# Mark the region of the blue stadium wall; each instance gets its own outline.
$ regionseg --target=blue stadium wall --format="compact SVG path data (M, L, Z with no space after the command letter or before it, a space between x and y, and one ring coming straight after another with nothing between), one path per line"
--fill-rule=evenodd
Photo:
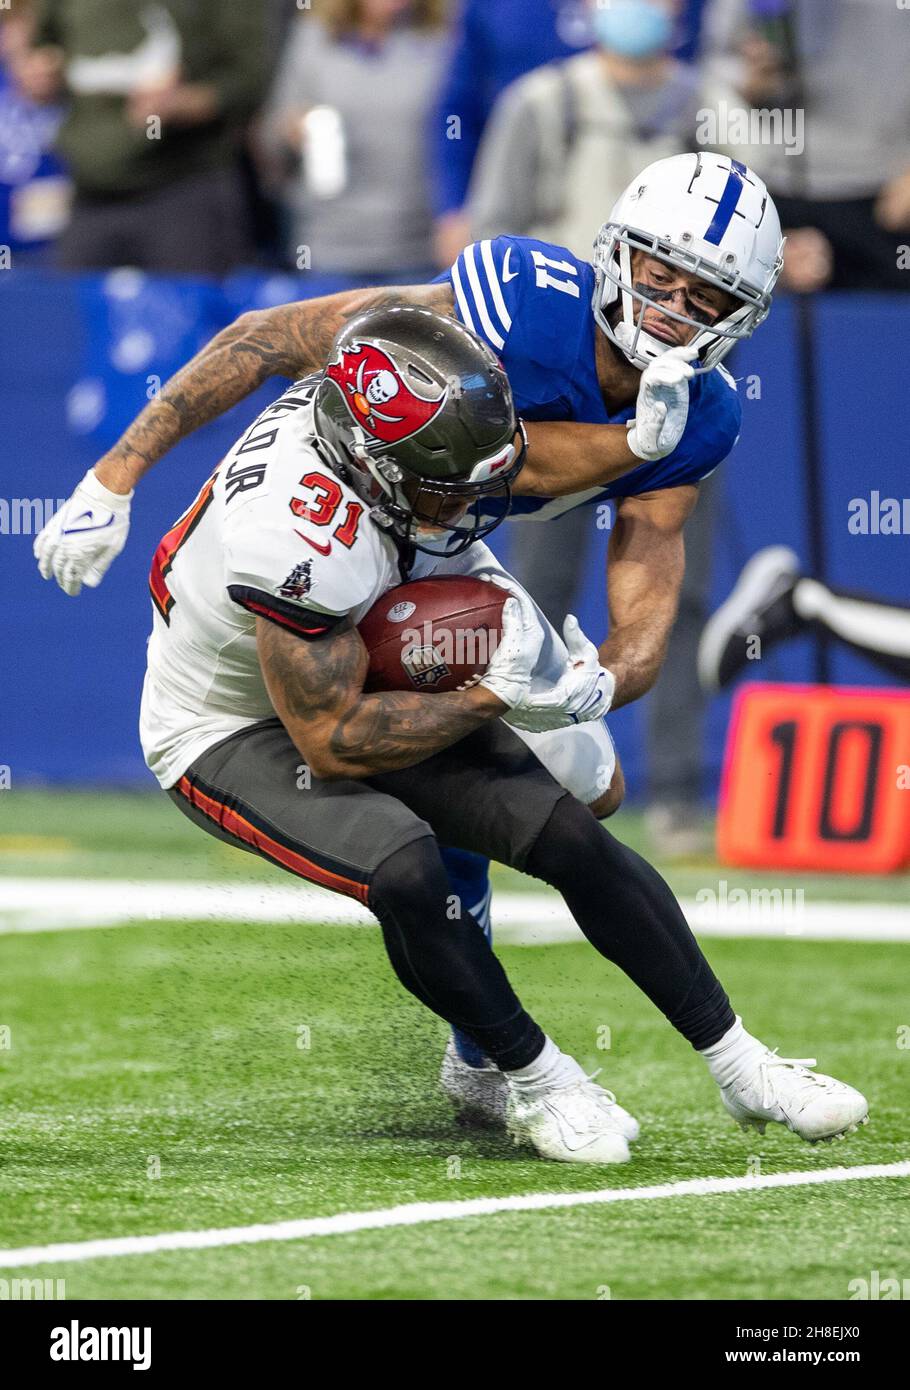
M0 763L10 767L14 787L30 783L151 785L138 744L136 725L150 615L146 578L155 545L235 438L278 389L274 384L180 446L145 482L137 499L130 542L101 587L73 601L36 575L31 537L0 528L0 599L2 603L2 696L0 700ZM246 308L298 297L301 283L288 278L241 276L222 285L149 278L130 271L74 278L18 271L0 276L0 498L62 498L143 406L156 378L165 380L216 331ZM907 536L850 535L849 502L855 497L908 495L907 444L910 426L906 365L907 301L883 295L821 298L816 317L824 521L831 581L902 602L908 598ZM731 362L744 399L742 441L723 467L724 494L715 547L713 598L721 600L742 564L759 546L783 541L807 558L807 504L802 463L800 381L793 305L783 300L756 337ZM644 793L646 773L644 702L616 713L611 722L632 797ZM600 531L580 607L583 625L597 639L605 630L604 561L607 533ZM768 655L755 670L762 679L804 681L812 678L812 644L804 640ZM730 701L718 697L710 706L705 745L705 794L716 788ZM839 650L831 672L838 683L875 684L881 679L867 662ZM509 524L497 533L495 549L508 560Z

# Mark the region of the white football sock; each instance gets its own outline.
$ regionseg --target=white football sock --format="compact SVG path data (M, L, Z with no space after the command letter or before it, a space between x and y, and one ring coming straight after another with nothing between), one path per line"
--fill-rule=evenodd
M506 1071L503 1075L522 1093L568 1085L585 1078L586 1074L578 1062L567 1054L563 1054L554 1042L546 1035L543 1048L534 1061L525 1067Z
M706 1059L711 1075L721 1087L727 1085L741 1073L751 1073L755 1056L766 1051L764 1045L745 1030L740 1016L736 1016L735 1022L719 1041L708 1048L701 1050L701 1055Z

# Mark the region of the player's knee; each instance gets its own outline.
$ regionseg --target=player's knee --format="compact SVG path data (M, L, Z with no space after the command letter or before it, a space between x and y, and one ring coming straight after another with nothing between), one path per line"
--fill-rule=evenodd
M528 873L558 887L574 875L586 872L589 864L601 858L613 842L611 837L592 815L589 808L569 794L558 802L546 825L536 841L526 866Z
M436 1013L451 1020L469 1018L476 1000L478 980L483 980L492 958L483 932L469 915L463 914L451 888L436 839L425 835L391 854L374 873L370 891L370 907L379 920L388 957L401 984Z
M595 801L589 804L589 810L599 820L608 818L616 812L624 799L625 789L624 775L621 766L617 760L609 789L605 792Z
M427 893L430 884L435 882L442 870L438 844L434 837L427 835L414 840L389 855L375 871L370 887L370 907L382 919L384 912L392 912L397 919L411 916L411 911ZM408 913L402 914L398 909L407 905Z

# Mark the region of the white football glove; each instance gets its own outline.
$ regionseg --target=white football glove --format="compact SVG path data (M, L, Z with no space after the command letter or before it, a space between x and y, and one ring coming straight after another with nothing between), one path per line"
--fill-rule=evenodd
M91 468L66 503L58 510L36 538L33 549L42 578L48 579L53 575L60 587L70 596L78 595L82 586L97 587L110 565L124 547L129 529L130 502L134 492L119 495L105 487Z
M612 673L600 664L597 649L583 633L574 615L568 615L563 625L563 635L568 654L564 671L555 685L540 693L529 692L522 701L503 717L508 724L529 732L541 732L599 719L609 711L615 689L615 679Z
M688 346L670 349L655 360L642 372L636 406L636 416L627 423L627 442L631 451L642 460L653 461L665 457L677 447L686 426L689 402L689 381L693 375L692 361L698 350Z
M544 630L533 604L527 595L517 586L514 590L494 576L491 582L508 589L510 597L506 599L502 611L503 619L501 636L493 656L479 684L487 688L511 708L520 702L528 693L532 672L538 660L544 637Z

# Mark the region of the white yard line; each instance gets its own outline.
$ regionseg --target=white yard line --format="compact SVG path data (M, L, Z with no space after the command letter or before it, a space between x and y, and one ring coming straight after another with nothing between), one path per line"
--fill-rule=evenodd
M650 1186L563 1193L538 1193L453 1201L416 1203L372 1211L346 1212L330 1216L210 1230L185 1231L34 1246L0 1252L0 1267L8 1268L158 1253L163 1251L214 1248L254 1243L291 1241L370 1230L403 1227L506 1213L698 1196L707 1196L865 1180L910 1177L910 1161L811 1171L797 1171L751 1177L704 1178Z
M214 883L178 880L51 879L0 877L0 934L123 925L134 922L165 920L193 920L259 922L318 922L357 925L373 923L371 915L354 901L300 882L284 884ZM798 890L758 890L739 896L722 881L706 890L701 902L693 898L679 900L690 924L700 936L787 938L818 940L910 941L910 909L899 904L881 903L807 901L797 896ZM494 896L494 924L498 941L516 944L542 944L583 939L559 897L554 892L536 891L527 893L497 892Z

